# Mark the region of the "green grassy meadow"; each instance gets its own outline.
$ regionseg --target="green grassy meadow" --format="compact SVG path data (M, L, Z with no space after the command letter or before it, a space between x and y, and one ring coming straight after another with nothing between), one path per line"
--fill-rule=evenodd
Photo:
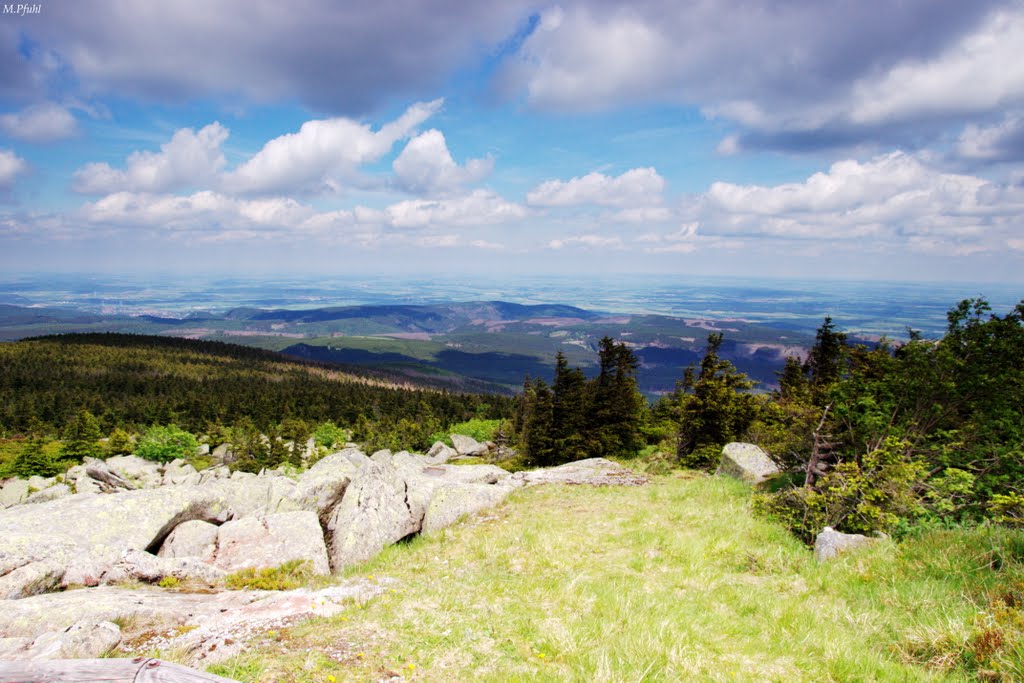
M636 488L546 486L519 491L499 508L439 533L391 548L347 574L388 583L387 593L364 604L353 604L343 614L264 634L245 655L212 668L213 672L246 681L320 682L398 680L441 681L1024 681L1024 540L1019 532L991 529L927 532L823 564L780 526L751 516L747 486L730 480L677 471Z

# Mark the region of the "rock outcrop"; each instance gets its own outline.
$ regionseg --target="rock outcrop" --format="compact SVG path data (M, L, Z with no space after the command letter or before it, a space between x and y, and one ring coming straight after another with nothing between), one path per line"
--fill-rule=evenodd
M770 477L782 472L762 448L756 445L747 443L733 442L726 445L723 449L719 466L716 473L736 478L751 484L759 484Z

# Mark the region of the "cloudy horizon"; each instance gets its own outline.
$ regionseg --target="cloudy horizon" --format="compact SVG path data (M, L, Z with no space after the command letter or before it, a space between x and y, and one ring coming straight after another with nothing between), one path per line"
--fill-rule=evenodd
M745 0L547 2L515 0L492 7L466 2L386 0L367 10L322 0L126 3L109 0L43 0L34 14L0 13L0 265L7 273L34 271L321 272L624 273L1024 283L1024 65L1017 54L1024 41L1024 2L847 1L774 3Z

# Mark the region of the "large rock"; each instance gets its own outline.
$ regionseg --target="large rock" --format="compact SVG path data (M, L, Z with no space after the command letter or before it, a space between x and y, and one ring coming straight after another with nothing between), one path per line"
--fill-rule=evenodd
M848 534L837 531L827 525L818 535L815 541L814 552L815 559L819 561L826 561L834 558L843 553L856 548L878 542L879 538L873 538L858 534Z
M196 558L203 562L212 563L216 554L218 535L218 526L201 520L190 520L180 524L174 529L161 546L157 553L159 557L170 558L183 558L187 557Z
M458 455L458 451L441 441L436 441L427 452L425 456L431 464L443 464L447 462L452 458Z
M0 490L0 508L12 506L20 503L30 495L30 486L27 480L17 478L13 478L4 483Z
M759 446L746 443L733 442L726 445L723 449L719 466L716 473L729 476L753 484L757 484L781 472L779 468Z
M479 484L450 484L438 488L432 497L425 513L422 525L422 533L430 533L449 526L464 516L474 514L483 510L492 508L502 502L515 488L509 485Z
M162 484L163 477L160 465L134 455L126 455L124 456L115 456L107 459L106 464L109 469L115 472L128 482L135 488L152 488Z
M48 632L38 636L18 659L26 659L32 661L40 661L54 659L88 659L102 657L118 645L121 640L121 631L117 625L108 621L94 622L83 620L75 623L62 631Z
M24 500L24 504L34 504L47 502L71 495L71 490L69 486L65 484L57 484L38 491L32 494Z
M99 483L100 489L104 492L114 492L120 490L129 490L137 488L120 474L107 465L106 461L90 458L86 458L85 463L85 475Z
M113 495L76 495L37 505L12 507L0 512L0 555L11 569L0 572L0 580L8 590L0 592L30 594L36 591L31 586L51 582L54 572L62 574L58 580L63 585L94 585L104 573L120 560L124 551L131 549L155 551L174 528L183 522L194 519L221 523L234 515L223 492L204 487L163 487L157 489L128 491ZM14 571L31 573L33 566L39 569L29 581L19 580L20 587L12 587Z
M339 452L326 456L301 475L289 496L289 501L299 509L315 511L322 525L326 528L332 511L341 500L350 484L369 463L368 458L356 449L345 449Z
M102 583L122 583L133 581L157 582L167 577L185 581L198 581L213 585L223 578L227 572L192 557L175 558L159 557L145 551L132 549L124 552L121 559L103 574L101 579Z
M225 523L219 530L214 565L230 573L245 568L263 568L274 567L293 560L310 561L314 574L325 575L330 573L327 549L317 515L311 511L299 511L269 515L264 518L251 517Z
M192 465L181 459L176 459L164 465L162 480L162 485L194 485L200 483L201 475Z
M605 458L592 458L572 462L552 468L518 472L510 476L510 484L521 486L549 483L575 485L642 485L647 483L649 479Z
M371 460L349 487L340 503L333 509L327 528L330 539L330 562L334 570L369 559L385 547L420 531L427 502L422 497L410 494L409 484L392 463Z
M465 435L455 434L450 435L455 450L459 455L466 456L478 456L486 454L488 449L486 445L478 442L471 437Z
M0 577L0 600L6 600L17 599L48 592L57 589L65 573L65 568L62 563L51 560L29 560L22 560Z

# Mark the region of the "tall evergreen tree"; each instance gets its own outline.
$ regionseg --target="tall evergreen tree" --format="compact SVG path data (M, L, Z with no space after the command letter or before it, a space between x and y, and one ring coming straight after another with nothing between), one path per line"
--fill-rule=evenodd
M613 339L606 336L599 342L599 374L590 384L587 429L587 451L590 457L633 456L642 444L640 428L646 403L639 391L635 375L638 367L638 361L630 349L623 343L615 343Z
M61 454L63 459L81 461L87 457L102 458L105 452L99 441L101 433L98 421L92 413L87 410L82 410L67 426L63 435L63 443Z
M847 334L836 331L832 316L826 316L822 324L817 330L815 344L812 348L805 364L805 369L809 374L811 383L819 393L824 394L828 387L840 379L843 373L843 366L846 356L846 346Z
M586 400L586 377L578 367L570 369L565 356L560 350L556 357L555 375L552 390L552 427L554 446L558 452L558 459L562 461L572 461L587 457L585 446L584 431L587 407Z
M44 451L45 439L37 434L33 434L26 441L10 467L11 474L24 478L37 475L44 477L54 476L60 472L60 468L54 460Z
M708 336L707 347L698 372L693 366L688 367L678 391L680 395L680 424L677 449L678 456L683 460L701 446L718 446L739 439L757 416L757 405L753 396L747 392L755 385L744 373L739 372L731 362L719 356L724 336L720 333L713 333Z

